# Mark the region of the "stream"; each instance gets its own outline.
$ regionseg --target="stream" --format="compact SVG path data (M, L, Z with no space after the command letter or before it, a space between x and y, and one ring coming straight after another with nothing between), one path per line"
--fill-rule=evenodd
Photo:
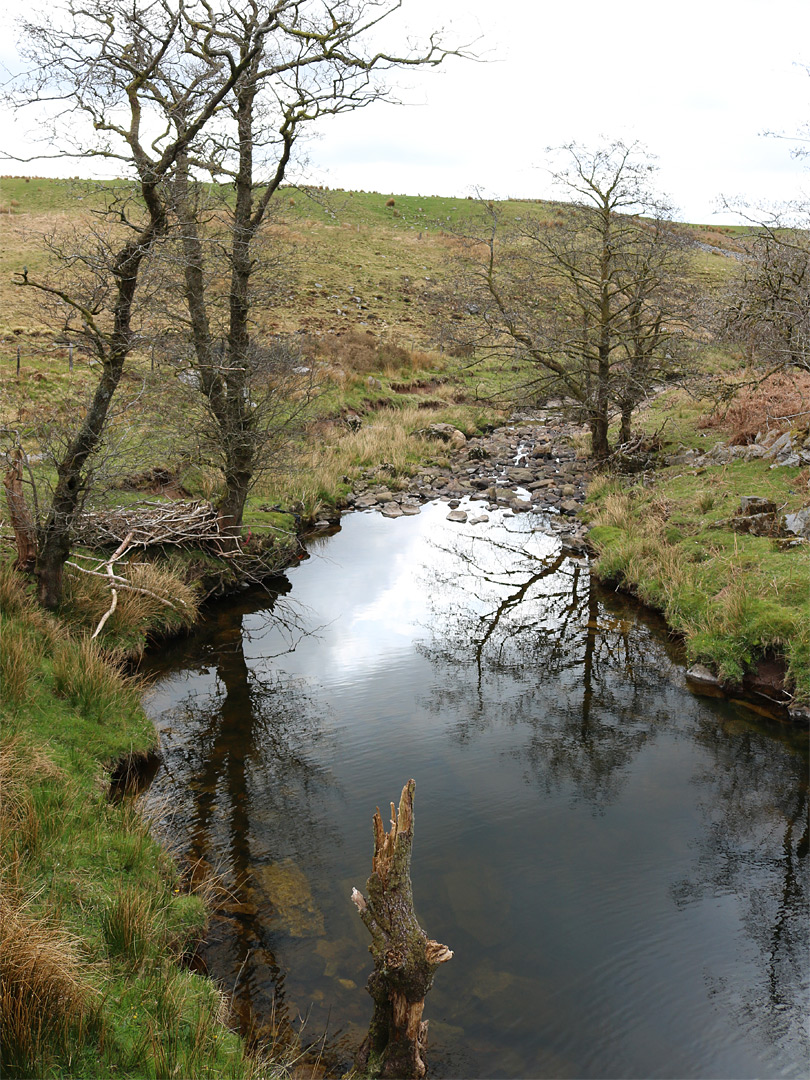
M391 520L373 512L346 515L338 532L309 543L310 556L280 581L277 595L256 587L212 607L193 637L165 645L150 661L147 706L160 731L164 763L143 799L179 848L219 877L226 892L201 958L243 1016L302 1029L305 1042L325 1038L324 1060L333 1076L347 1070L370 1017L368 936L349 897L371 873L373 809L386 810L411 776L416 780L413 881L417 912L426 932L456 953L438 972L424 1011L430 1022L428 1064L431 1077L731 1077L806 1077L808 1065L808 736L724 701L695 697L685 682L683 656L658 619L592 580L586 559L566 555L542 514L494 511L480 524L449 522L446 504L431 503L418 515Z

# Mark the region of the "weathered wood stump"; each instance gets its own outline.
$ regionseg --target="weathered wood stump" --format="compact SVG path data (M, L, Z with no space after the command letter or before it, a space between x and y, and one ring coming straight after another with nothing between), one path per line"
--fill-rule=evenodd
M374 1078L423 1078L426 1072L423 1056L426 1044L427 1022L422 1020L425 999L438 966L454 955L446 946L429 939L418 923L414 912L410 867L413 836L413 804L415 781L410 779L403 789L398 810L391 802L391 830L386 833L378 807L373 819L374 845L372 873L367 882L367 899L355 888L352 892L352 899L372 937L371 951L376 968L368 978L367 988L374 1002L374 1010L368 1034L357 1054L357 1066L363 1075Z

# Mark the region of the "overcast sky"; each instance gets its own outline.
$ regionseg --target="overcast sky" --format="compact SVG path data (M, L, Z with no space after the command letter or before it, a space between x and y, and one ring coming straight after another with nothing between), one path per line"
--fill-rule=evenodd
M544 148L574 140L593 146L603 137L641 140L660 161L659 183L688 221L733 221L716 209L721 196L773 202L796 198L810 187L810 173L790 156L791 142L763 136L766 130L793 132L810 120L810 77L801 65L810 65L810 0L683 0L666 4L642 0L570 0L566 3L520 0L406 0L390 28L389 46L400 45L407 31L423 39L433 28L444 27L450 40L472 46L482 62L450 60L439 70L409 73L400 80L400 105L377 104L359 112L327 121L318 139L307 143L307 178L330 186L405 194L462 196L477 188L490 197L542 197L551 194ZM11 25L24 0L6 0L0 19L0 61L10 70L16 68ZM26 124L13 124L6 112L0 134L4 149L22 146ZM59 169L50 163L2 171L56 174ZM72 161L61 170L66 176L83 171Z

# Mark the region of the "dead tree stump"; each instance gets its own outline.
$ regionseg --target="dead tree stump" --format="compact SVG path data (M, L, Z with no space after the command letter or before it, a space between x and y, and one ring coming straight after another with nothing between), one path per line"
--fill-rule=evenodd
M425 999L438 966L454 955L447 947L429 939L418 923L414 910L410 869L413 834L413 804L415 781L410 779L403 789L398 810L391 802L391 831L386 833L378 807L373 819L374 845L372 873L367 882L367 899L353 888L352 899L372 937L370 948L376 968L368 979L367 988L374 1002L374 1010L368 1034L357 1055L357 1068L367 1077L418 1080L427 1073L422 1054L426 1046L427 1022L422 1020Z

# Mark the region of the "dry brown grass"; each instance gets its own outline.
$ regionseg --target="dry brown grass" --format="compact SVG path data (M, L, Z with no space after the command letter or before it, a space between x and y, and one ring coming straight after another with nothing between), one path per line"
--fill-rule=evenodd
M60 928L43 919L34 918L17 898L5 894L0 899L0 1041L4 1068L22 1070L24 1076L44 1075L44 1067L56 1046L66 1052L87 1021L98 996L85 977L77 940Z
M125 651L139 654L145 645L149 630L159 632L165 627L173 629L193 625L199 603L195 591L170 569L151 562L132 562L116 566L116 573L125 578L130 588L119 588L116 609L104 628L104 641L120 642ZM107 578L81 572L69 566L65 576L64 604L71 621L88 630L93 631L111 604L111 593Z
M9 708L19 708L29 697L34 677L39 668L39 646L36 638L27 625L16 620L4 618L0 625L0 701Z
M716 411L698 425L703 428L721 428L728 434L729 442L735 445L745 445L752 442L758 433L806 426L810 418L810 372L796 371L790 373L777 372L755 385L741 387L729 405Z
M80 956L76 939L49 920L33 916L16 884L21 855L35 850L43 827L32 791L44 781L60 780L63 774L46 753L17 737L3 739L0 745L0 776L2 780L2 798L0 802L0 825L2 888L0 895L0 1042L5 1069L22 1069L25 1076L44 1075L47 1060L55 1045L65 1051L87 1018L97 996L82 972L87 966Z

